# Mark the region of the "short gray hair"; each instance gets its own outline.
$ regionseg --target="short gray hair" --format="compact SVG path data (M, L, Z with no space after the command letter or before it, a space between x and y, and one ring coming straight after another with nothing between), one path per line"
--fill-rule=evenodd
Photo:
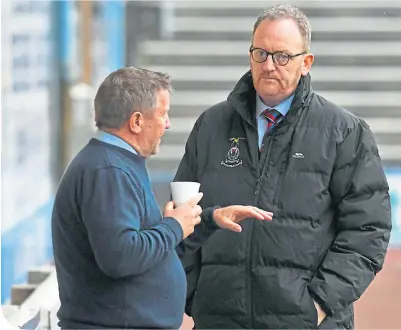
M108 128L119 129L129 119L134 112L148 113L155 108L157 100L157 92L161 90L167 90L172 93L171 78L168 74L135 67L125 67L109 74L101 84L96 94L94 102L95 112L95 120L97 128Z
M252 36L254 35L257 28L261 23L262 21L267 20L288 19L293 19L297 25L300 31L303 41L305 51L309 51L311 42L311 27L308 19L306 15L299 9L289 4L278 4L270 7L263 11L263 12L257 19L255 23Z

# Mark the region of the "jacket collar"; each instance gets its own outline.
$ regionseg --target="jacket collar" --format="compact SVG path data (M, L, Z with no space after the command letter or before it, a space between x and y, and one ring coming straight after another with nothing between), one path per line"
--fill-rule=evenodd
M255 125L255 108L256 92L253 83L251 72L250 70L243 75L227 98L228 103L232 107L242 116L244 120L253 125ZM293 101L289 110L282 122L292 123L298 116L301 109L309 104L311 94L312 96L311 79L309 74L306 76L301 78L297 88L295 92Z

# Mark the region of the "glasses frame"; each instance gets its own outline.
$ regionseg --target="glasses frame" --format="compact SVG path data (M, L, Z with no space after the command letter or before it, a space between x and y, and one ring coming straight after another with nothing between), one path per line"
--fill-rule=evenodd
M307 54L307 52L305 51L295 54L289 54L283 51L269 52L261 48L255 47L254 48L251 44L249 51L253 60L257 63L264 63L271 54L272 58L272 59L275 65L283 66L287 65L290 60L291 59L298 56ZM262 51L266 53L266 59L262 61L259 61L255 60L253 53L254 50L258 50ZM287 55L288 57L287 62L284 64L277 63L276 58L275 60L275 55L278 54L278 53Z

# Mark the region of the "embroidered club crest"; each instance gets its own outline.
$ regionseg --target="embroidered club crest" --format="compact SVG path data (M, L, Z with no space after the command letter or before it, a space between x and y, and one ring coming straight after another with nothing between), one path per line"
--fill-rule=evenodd
M231 143L231 145L226 158L225 160L221 161L221 165L225 166L226 167L236 167L242 164L242 160L240 159L240 155L239 144L240 140L244 140L246 138L230 138L229 140Z

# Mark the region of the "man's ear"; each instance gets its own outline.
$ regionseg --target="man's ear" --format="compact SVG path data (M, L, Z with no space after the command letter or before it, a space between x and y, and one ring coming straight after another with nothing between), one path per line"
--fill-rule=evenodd
M310 71L313 63L314 61L314 54L310 53L308 53L304 55L302 66L302 70L301 72L302 76L306 76Z
M131 116L129 122L129 128L131 132L135 134L139 134L142 131L144 123L144 118L142 113L138 112L134 112Z

